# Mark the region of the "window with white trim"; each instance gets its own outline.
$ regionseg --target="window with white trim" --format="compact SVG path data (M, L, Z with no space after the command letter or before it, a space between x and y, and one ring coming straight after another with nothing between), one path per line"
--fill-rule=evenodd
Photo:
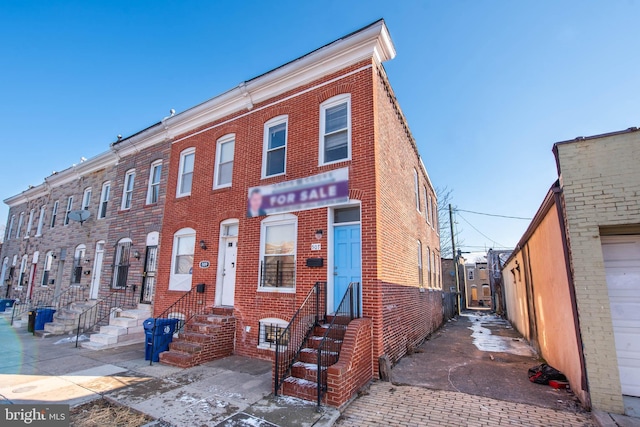
M262 177L267 177L281 175L285 173L286 167L286 154L288 126L288 116L280 116L267 121L264 126L264 141L263 156Z
M180 155L179 172L176 193L176 197L182 197L191 195L195 161L195 148L191 147L182 151Z
M43 228L46 209L46 206L43 205L40 210L40 211L36 232L36 237L38 237L42 235Z
M98 219L102 219L106 217L108 204L110 197L110 181L108 181L103 183L101 191L100 201L98 209Z
M289 338L289 331L285 331L288 324L286 321L278 318L265 318L259 320L259 348L266 349L275 350L276 346L276 338L279 334L279 342L280 348L288 346Z
M20 236L21 230L24 220L25 213L23 212L21 212L19 218L17 227L16 232L16 239L21 237Z
M59 201L55 201L52 210L52 215L51 219L50 228L54 228L55 226L59 204Z
M414 169L413 168L414 180L414 193L415 199L416 209L419 213L421 210L420 202L419 187L419 181L418 172Z
M432 287L431 278L431 272L432 268L431 259L431 251L430 247L427 247L427 275L428 287Z
M12 235L15 219L15 215L12 215L10 219L9 226L7 231L6 240L12 239L11 238L11 233Z
M275 215L265 218L261 223L260 274L259 289L277 289L281 288L291 290L295 289L296 246L297 242L297 217L290 214Z
M52 267L53 261L53 253L52 251L48 251L45 256L41 286L48 286L49 282L50 272Z
M8 268L9 263L9 259L8 257L4 257L2 264L0 275L0 285L3 286L6 284L5 281L7 279L7 275L6 275Z
M66 226L68 225L70 221L69 214L72 210L73 206L73 196L70 196L68 199L65 213L64 222L64 226Z
M134 188L135 177L136 173L134 168L125 173L123 189L123 194L121 206L121 210L127 210L131 208L133 192Z
M25 253L22 258L20 266L20 272L19 276L18 285L20 287L28 285L28 277L27 273L28 263L28 257Z
M194 229L188 228L183 228L174 234L172 255L171 270L169 285L169 290L189 291L192 286L192 279L196 233Z
M235 134L231 134L222 137L217 141L214 174L214 188L219 188L230 187L232 184L234 158L235 144Z
M160 182L162 170L162 162L163 161L159 160L152 163L150 169L150 174L148 187L147 198L147 204L153 204L157 203L159 199L160 187Z
M425 214L426 222L430 224L430 214L431 212L430 205L428 197L428 192L426 186L423 186L423 195L425 206Z
M81 282L83 269L82 265L84 261L86 252L86 246L83 244L79 244L76 248L74 252L74 256L72 272L71 279L71 284L80 284Z
M81 208L83 210L89 210L91 202L92 192L92 191L91 187L89 187L84 190Z
M25 238L29 238L30 237L30 233L32 229L34 217L35 215L35 209L31 209L29 215L25 236Z
M319 163L323 165L351 159L351 98L350 94L342 94L329 99L321 104L320 109L320 144Z
M115 252L112 279L112 289L122 289L126 288L127 284L131 253L132 241L130 238L122 238L117 243Z
M418 282L421 288L423 285L423 265L422 246L421 241L417 240L417 254L418 276Z
M434 221L435 215L434 210L436 210L436 207L434 203L433 204L433 199L431 195L429 195L429 199L428 201L430 208L431 213L429 222L431 225L433 229L435 225L435 219Z

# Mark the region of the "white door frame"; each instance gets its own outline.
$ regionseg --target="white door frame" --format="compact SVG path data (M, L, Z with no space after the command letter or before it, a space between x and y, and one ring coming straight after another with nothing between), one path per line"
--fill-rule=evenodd
M97 299L99 295L100 284L101 278L101 273L104 256L105 240L101 240L96 243L94 259L93 272L91 281L89 299ZM102 245L102 249L98 249L100 245Z
M362 311L362 260L363 256L362 251L362 203L358 200L350 199L347 203L330 207L328 208L327 243L327 288L326 292L327 304L327 313L332 313L335 311L334 302L334 265L335 261L334 256L334 230L335 226L334 221L334 211L340 209L359 206L360 210L360 221L356 222L349 222L341 223L337 226L350 225L360 225L361 233L360 251L361 257L361 273L360 296L360 305Z
M233 236L227 236L225 232L228 226L232 226L234 225L239 226L239 220L234 218L224 220L220 224L220 236L218 246L217 271L216 272L216 289L214 303L215 306L222 306L222 301L225 258L227 239L230 238L236 239L239 243L239 233Z

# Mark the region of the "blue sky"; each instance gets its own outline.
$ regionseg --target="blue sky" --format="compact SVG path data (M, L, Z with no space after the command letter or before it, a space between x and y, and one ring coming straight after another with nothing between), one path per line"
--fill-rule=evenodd
M2 165L0 169L0 199L4 199L42 181L46 175L106 150L117 134L129 135L162 119L172 107L179 112L380 18L385 18L397 50L397 57L384 65L417 142L434 185L453 189L453 203L461 209L531 218L557 175L551 148L555 141L640 126L640 24L640 4L634 0L606 1L374 1L161 1L5 1L0 2L0 141ZM457 220L466 250L515 245L529 222L463 213ZM5 222L8 209L2 204L0 218Z

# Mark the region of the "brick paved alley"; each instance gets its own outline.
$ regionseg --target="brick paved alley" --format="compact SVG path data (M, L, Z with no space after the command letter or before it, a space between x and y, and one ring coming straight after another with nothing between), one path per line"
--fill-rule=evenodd
M527 369L542 362L528 344L504 319L486 312L468 312L449 322L410 354L401 359L394 367L391 374L391 382L376 382L344 411L337 426L499 426L510 425L531 426L595 426L591 414L583 409L573 393L530 382L527 377Z
M399 386L384 382L374 382L368 391L364 393L349 406L335 425L341 427L394 426L538 426L560 427L573 426L584 427L597 425L592 420L590 413L577 413L512 402L508 402L491 398L451 391L435 390L412 386Z

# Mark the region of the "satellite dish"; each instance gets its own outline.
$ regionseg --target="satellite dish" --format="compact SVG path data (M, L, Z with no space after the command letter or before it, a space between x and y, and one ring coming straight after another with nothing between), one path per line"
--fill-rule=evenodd
M90 216L90 212L87 210L73 210L75 211L70 211L68 214L68 218L71 220L78 222L82 225Z

